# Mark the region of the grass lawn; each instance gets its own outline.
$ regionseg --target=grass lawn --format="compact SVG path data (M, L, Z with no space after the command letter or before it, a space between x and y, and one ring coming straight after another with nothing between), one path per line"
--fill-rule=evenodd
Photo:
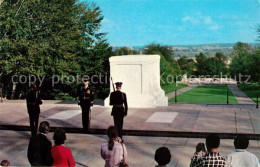
M176 87L176 86L175 82L170 84L160 86L162 87L162 88L165 92L165 94L171 93L171 92L175 91ZM182 88L189 86L185 84L178 83L177 86L177 90L181 89Z
M258 103L260 103L259 100L260 102L260 84L256 83L252 83L250 84L242 84L238 85L238 88L248 95L248 96L256 102L257 100L257 98L256 98L258 95Z
M228 87L224 86L198 86L184 93L177 96L177 102L188 103L215 103L226 104L227 100L227 90L228 88L229 99L229 103L232 104L237 104L237 102L235 98ZM169 102L175 102L175 97L170 99L169 98Z

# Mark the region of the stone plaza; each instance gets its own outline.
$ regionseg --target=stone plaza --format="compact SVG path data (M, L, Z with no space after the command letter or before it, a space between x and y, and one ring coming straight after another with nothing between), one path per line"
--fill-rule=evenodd
M172 103L167 107L145 108L129 108L129 113L124 122L125 137L124 138L128 153L127 163L131 166L146 167L155 166L154 155L156 149L166 145L171 151L173 157L169 166L189 166L190 159L194 152L197 142L205 142L205 136L209 133L217 133L222 138L220 148L220 153L224 156L234 150L233 143L233 137L237 134L247 134L251 138L248 150L260 158L260 110L255 108L255 105L226 105L192 104L178 104ZM41 107L40 121L48 120L52 128L58 127L62 127L68 131L65 145L71 149L75 160L78 166L104 166L104 162L100 155L100 145L108 140L104 130L109 126L113 124L113 119L110 115L111 107L104 107L102 103L97 102L92 109L91 130L91 134L82 134L81 130L82 126L81 121L81 111L76 102L56 101L46 100ZM27 112L26 105L24 100L6 100L0 104L1 150L0 155L1 159L9 159L12 165L19 166L29 166L27 158L27 149L30 136L29 125L29 120ZM47 136L52 139L53 132Z

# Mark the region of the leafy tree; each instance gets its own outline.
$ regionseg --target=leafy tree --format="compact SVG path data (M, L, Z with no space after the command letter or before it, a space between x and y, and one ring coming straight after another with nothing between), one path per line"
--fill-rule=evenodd
M217 61L218 67L219 65L218 69L218 73L216 74L220 75L221 72L224 76L225 75L227 74L227 60L228 60L227 56L222 53L217 52L215 55L215 57Z
M113 53L114 56L125 55L136 55L140 54L140 51L136 50L132 50L131 48L127 47L121 47L120 49L116 49Z
M80 3L76 0L32 0L28 1L20 0L5 0L0 6L0 52L1 56L0 63L2 74L1 82L6 89L10 89L11 85L10 80L13 75L36 75L41 77L46 76L42 88L44 94L49 98L53 98L53 89L71 92L69 89L72 85L67 82L61 83L52 88L51 77L54 75L61 76L81 74L93 74L99 72L104 72L100 69L106 64L104 59L107 59L111 49L103 38L105 34L99 31L103 17L100 8L93 3ZM21 90L26 89L26 85L19 85L18 83L17 87L22 87ZM98 51L98 48L106 49L102 52ZM92 58L99 53L98 58ZM90 68L94 65L94 69ZM19 94L18 89L16 94Z
M216 52L215 57L206 57L203 53L199 53L201 54L195 56L196 58L196 64L195 62L196 70L196 74L199 75L207 75L211 76L218 75L220 78L221 74L223 75L227 74L227 56L224 55L224 54Z
M246 75L250 75L251 77L251 81L260 82L260 70L259 66L260 60L260 48L254 49L249 45L247 43L243 43L239 42L234 46L234 51L232 59L230 66L230 72L232 76Z
M181 57L177 60L177 61L182 71L182 74L187 74L189 76L194 74L195 66L195 61L192 59L188 59L187 56L183 56Z
M207 73L207 68L206 70L207 63L207 59L206 54L205 56L202 52L198 55L195 55L196 63L195 62L196 70L196 74L199 75L206 75Z
M161 84L167 84L166 79L169 75L173 76L174 77L180 74L181 74L181 70L179 64L173 59L174 55L174 53L171 47L164 45L164 46L157 44L149 44L151 45L147 45L145 50L144 53L145 54L157 54L161 56L161 75L163 74L162 78L161 79L165 82L161 82Z
M147 54L153 54L155 52L160 52L164 57L167 61L171 62L173 60L174 56L174 52L170 46L157 44L149 44L151 45L147 45L145 50L144 53Z

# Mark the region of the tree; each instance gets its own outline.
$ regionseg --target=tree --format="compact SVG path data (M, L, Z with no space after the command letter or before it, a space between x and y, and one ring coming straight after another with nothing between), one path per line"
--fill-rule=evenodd
M189 76L194 74L195 67L195 63L193 59L188 59L187 56L183 56L181 57L177 60L177 61L182 71L182 74L187 74Z
M140 51L136 50L132 50L131 48L127 47L121 47L120 49L116 49L113 53L114 56L125 55L136 55L140 54Z
M164 57L167 61L171 62L173 60L174 56L174 52L171 48L170 46L157 44L149 44L151 45L147 45L144 52L146 54L153 54L155 52L160 52Z
M163 84L167 84L165 79L170 75L172 76L176 76L181 74L181 70L179 64L173 59L174 55L174 53L170 46L164 45L164 46L157 44L149 44L151 45L147 45L145 50L144 53L145 54L156 54L161 56L161 75L163 78L161 79L165 81L160 83ZM163 77L162 75L163 73Z
M207 73L207 68L206 70L207 63L207 59L206 54L205 56L202 52L198 55L195 55L196 63L195 62L196 70L196 74L199 75L206 75Z
M46 76L42 88L47 98L53 98L52 89L66 89L63 84L59 84L52 88L51 80L53 75L61 76L66 75L86 74L93 64L96 68L95 72L99 72L101 66L104 66L104 59L108 58L106 50L99 55L99 59L94 59L90 56L96 55L97 49L102 46L109 51L111 50L103 39L105 34L99 31L103 17L99 8L93 3L80 3L76 0L32 0L28 1L20 0L5 0L0 6L0 52L1 56L0 63L1 69L3 74L1 80L4 84L5 89L11 88L9 80L14 75L36 75L41 77ZM25 85L20 86L26 89ZM69 84L65 82L65 86Z
M234 46L234 51L232 59L230 66L230 72L233 77L235 76L237 77L240 75L244 75L242 76L249 75L251 76L251 81L258 82L260 82L260 70L259 66L260 60L260 48L254 49L249 45L247 43L243 43L239 42ZM244 81L239 81L242 82Z

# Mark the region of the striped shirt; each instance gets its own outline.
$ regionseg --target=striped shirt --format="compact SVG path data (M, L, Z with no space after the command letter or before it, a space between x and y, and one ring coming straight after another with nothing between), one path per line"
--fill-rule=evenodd
M225 158L221 156L220 155L217 151L217 153L213 152L209 152L211 153L206 153L206 154L199 158L198 157L198 156L195 152L194 155L191 159L191 162L190 167L225 167L226 161L225 163Z

